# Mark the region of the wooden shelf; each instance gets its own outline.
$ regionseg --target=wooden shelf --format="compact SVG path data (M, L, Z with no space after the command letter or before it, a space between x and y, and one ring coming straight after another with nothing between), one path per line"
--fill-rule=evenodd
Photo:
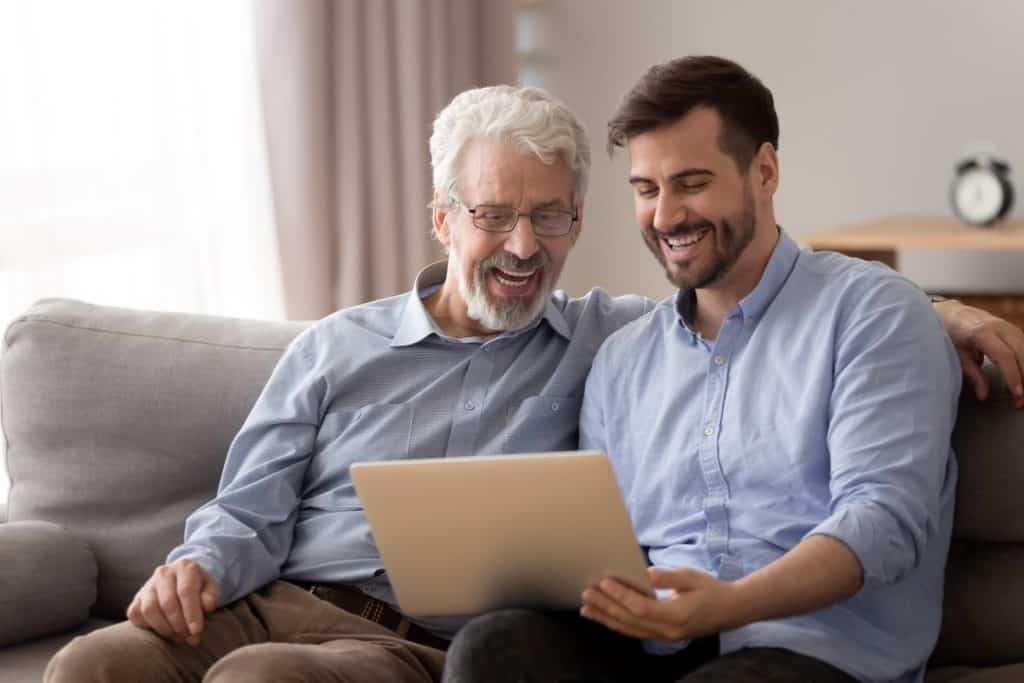
M801 242L815 251L825 250L834 251L861 258L880 261L898 270L900 249L936 249L966 251L1020 251L1022 259L1022 271L1024 271L1024 220L1011 221L984 228L965 225L953 218L939 217L888 217L806 235ZM934 292L989 311L1024 328L1024 292L1018 294L943 291Z
M906 248L927 249L988 250L1024 250L1024 221L1007 222L984 228L968 226L950 218L904 217L892 217L852 225L813 234L804 238L803 243L815 250L828 250L845 252L852 250L883 251Z

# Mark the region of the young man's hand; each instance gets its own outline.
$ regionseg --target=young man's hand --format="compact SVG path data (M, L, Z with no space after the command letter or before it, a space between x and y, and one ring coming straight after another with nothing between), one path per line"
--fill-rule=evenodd
M741 611L736 584L719 580L708 574L692 569L662 569L650 568L648 572L653 586L658 589L671 589L670 597L659 599L645 595L613 579L605 579L597 586L584 590L581 615L625 635L637 638L664 641L690 640L740 625L738 615Z
M193 560L181 559L158 567L138 592L127 610L127 617L136 626L151 630L167 639L197 645L205 625L205 613L213 611L217 605L219 590L209 573Z

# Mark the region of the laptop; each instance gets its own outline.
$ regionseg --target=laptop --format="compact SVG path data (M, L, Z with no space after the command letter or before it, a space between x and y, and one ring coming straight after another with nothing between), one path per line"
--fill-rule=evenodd
M470 615L510 607L562 610L578 610L583 589L610 575L652 596L644 555L638 544L607 456L601 452L578 451L354 463L350 471L401 610L412 616Z

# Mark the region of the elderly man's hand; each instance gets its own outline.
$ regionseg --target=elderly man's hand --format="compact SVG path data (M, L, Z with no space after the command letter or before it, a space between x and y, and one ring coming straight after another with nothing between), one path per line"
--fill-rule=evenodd
M983 310L965 305L955 299L934 304L936 311L940 317L958 352L965 378L973 386L976 396L982 400L987 398L990 390L987 379L981 369L981 364L986 355L999 368L1018 408L1024 408L1024 331L1014 325Z
M204 613L215 610L218 598L218 587L206 570L193 560L180 559L172 563L159 566L138 592L127 610L127 617L136 626L154 631L166 639L197 645L205 625Z

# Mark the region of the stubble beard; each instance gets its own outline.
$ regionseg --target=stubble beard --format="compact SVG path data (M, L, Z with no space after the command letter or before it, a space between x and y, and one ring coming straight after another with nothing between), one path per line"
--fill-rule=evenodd
M755 237L756 215L752 197L744 192L744 204L742 212L735 223L724 219L717 225L705 219L678 224L666 232L659 232L651 224L644 229L644 241L665 270L666 277L673 286L679 289L690 290L704 288L722 279L736 263ZM703 267L691 262L682 267L669 265L661 246L661 238L689 234L709 227L711 232L702 239L714 241L711 261Z

